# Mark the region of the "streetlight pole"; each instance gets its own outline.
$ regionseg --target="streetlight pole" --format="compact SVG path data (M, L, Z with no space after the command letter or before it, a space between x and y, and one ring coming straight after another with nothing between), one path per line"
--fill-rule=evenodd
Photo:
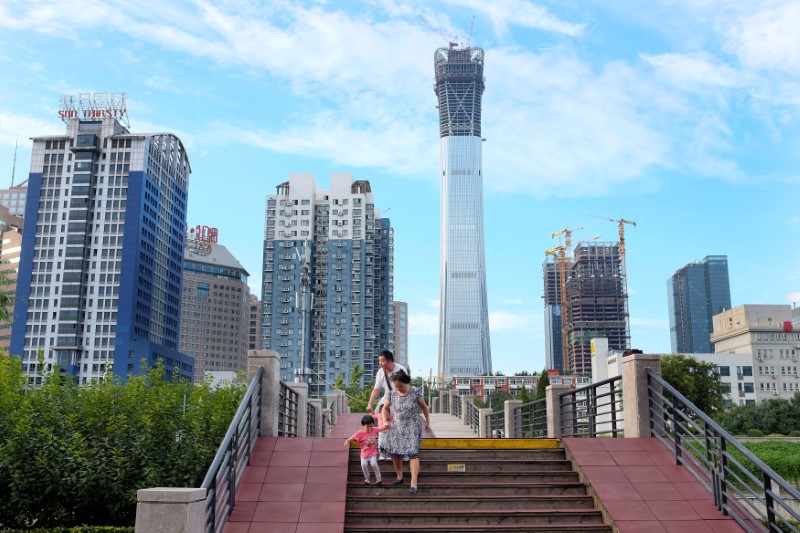
M301 264L301 277L300 281L301 289L301 293L296 293L296 298L300 301L295 304L300 313L301 322L300 355L300 367L298 370L298 377L295 381L300 381L305 383L306 369L306 315L308 311L307 299L307 295L310 282L309 275L309 252L306 241L304 242L302 256L299 250L295 249Z

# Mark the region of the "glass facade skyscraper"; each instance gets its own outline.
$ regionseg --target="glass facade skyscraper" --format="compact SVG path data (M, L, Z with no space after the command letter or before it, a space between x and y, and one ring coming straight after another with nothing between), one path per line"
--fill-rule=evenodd
M671 350L676 353L713 353L713 347L710 337L713 330L712 317L731 307L730 288L727 255L706 256L702 261L688 264L677 271L667 282L670 326Z
M454 375L480 375L492 372L487 302L484 242L482 179L481 101L485 86L483 74L484 52L479 48L458 48L452 46L436 50L434 61L440 125L441 209L441 239L439 375L450 377Z

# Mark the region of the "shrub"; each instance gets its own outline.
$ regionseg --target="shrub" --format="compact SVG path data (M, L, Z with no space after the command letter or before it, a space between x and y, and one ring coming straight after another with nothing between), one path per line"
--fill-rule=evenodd
M748 430L747 435L749 437L763 437L764 435L763 431L762 431L758 429L752 429Z
M792 437L800 437L800 430L794 430L790 432L789 436Z
M243 395L242 385L212 389L208 383L195 384L165 379L162 366L144 375L129 378L126 385L111 380L86 386L78 386L70 380L62 380L57 373L49 377L40 389L24 391L13 375L22 371L17 358L0 358L0 386L0 428L0 527L21 528L33 523L40 527L72 526L95 524L99 526L129 526L134 525L137 489L162 486L196 487L200 485Z
M773 437L780 438L786 436L780 433L771 433L767 436L769 437Z

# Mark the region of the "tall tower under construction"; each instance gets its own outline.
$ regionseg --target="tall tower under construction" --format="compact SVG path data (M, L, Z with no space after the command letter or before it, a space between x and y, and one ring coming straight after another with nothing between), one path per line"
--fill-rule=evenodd
M566 318L566 329L567 338L564 371L573 374L582 375L591 374L591 339L597 337L607 337L609 349L628 349L630 342L629 317L624 264L618 243L586 242L575 247L568 277L566 281L567 309L562 311L562 317Z
M440 132L441 202L441 238L439 374L443 376L464 375L480 375L492 372L486 287L482 184L481 105L484 88L484 51L479 48L451 46L435 51L434 63L436 83L434 89L438 99Z

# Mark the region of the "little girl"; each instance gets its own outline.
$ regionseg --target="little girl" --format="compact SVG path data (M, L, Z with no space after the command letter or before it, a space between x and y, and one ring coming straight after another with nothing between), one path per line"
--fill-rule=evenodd
M382 431L386 431L386 428L379 428L375 427L375 421L371 415L364 415L361 420L362 428L345 441L344 445L348 447L351 441L357 441L360 445L361 451L360 455L361 459L361 467L365 478L364 485L370 485L370 479L369 466L371 465L376 477L376 485L382 485L382 479L381 474L377 460L378 452L378 434Z

